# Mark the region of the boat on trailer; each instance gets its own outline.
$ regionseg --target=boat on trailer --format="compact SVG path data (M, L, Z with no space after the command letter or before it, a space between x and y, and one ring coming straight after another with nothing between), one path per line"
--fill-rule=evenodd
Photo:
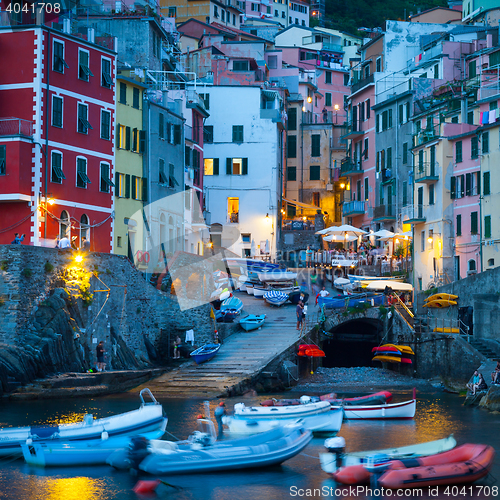
M92 414L86 414L80 422L66 424L33 426L0 429L0 456L13 455L22 455L21 445L27 442L32 443L51 441L51 443L60 442L89 442L97 444L102 441L103 433L110 438L115 438L156 431L160 429L166 425L162 406L154 397L149 389L145 388L140 391L141 404L139 409L116 415L95 419ZM146 403L143 396L147 394L152 401Z

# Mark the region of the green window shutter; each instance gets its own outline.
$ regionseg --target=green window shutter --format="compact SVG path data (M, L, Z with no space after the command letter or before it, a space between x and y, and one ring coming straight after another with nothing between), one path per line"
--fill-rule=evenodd
M181 143L181 127L179 124L175 124L174 127L174 144L176 145Z
M483 132L482 137L482 152L483 154L487 154L489 151L489 132Z
M429 205L434 205L434 186L435 185L431 184L429 186Z
M146 134L144 130L141 130L139 133L139 152L141 153L145 153L146 147Z
M477 185L477 190L476 194L480 195L481 191L481 179L480 172L477 172L473 175L476 175Z
M472 212L471 215L471 234L477 234L478 232L478 213L476 212Z
M456 177L451 177L450 197L451 199L455 199L456 197Z
M126 174L125 179L125 198L130 198L130 175L128 174Z
M469 78L472 78L476 76L476 60L469 62Z
M365 201L368 201L369 195L369 180L370 179L366 178L364 180L364 191Z
M132 199L136 199L137 198L136 185L136 176L132 175L131 177L132 189Z
M478 156L478 138L477 136L473 136L471 139L471 158L477 158Z
M288 166L287 169L287 180L290 181L296 181L296 167L294 166Z
M491 238L491 216L485 216L484 224L485 226L485 238Z
M315 157L319 157L321 155L320 148L320 135L318 134L313 134L311 137L311 156Z
M147 202L148 198L148 191L147 178L142 178L142 201Z
M296 152L297 136L293 135L289 136L288 135L287 150L287 154L288 158L296 158Z
M120 146L120 123L117 124L117 125L115 137L116 141L116 148L119 148Z
M227 158L226 161L226 175L231 175L232 173L232 158Z
M472 174L468 173L466 175L466 196L470 196L471 194L471 175Z
M115 187L115 196L118 196L119 194L119 175L117 171L115 171L115 183L114 181Z
M465 175L462 175L460 176L461 180L460 185L461 189L460 194L460 198L463 198L465 194Z
M137 128L134 128L132 134L132 149L135 153L136 152L138 151L138 147L137 140L138 139Z
M462 218L461 214L458 214L456 217L456 234L457 236L461 236L462 234L461 220Z
M394 110L390 109L388 111L388 128L392 128L393 124L392 117L393 111Z
M297 130L297 108L289 108L287 113L288 115L287 126L289 131L293 131Z
M462 141L457 141L456 146L456 161L457 163L462 162Z
M403 184L402 189L403 189L402 196L402 204L403 206L407 206L408 202L407 197L407 183L406 180Z
M490 193L490 172L484 172L483 175L483 195L489 195Z
M248 158L243 158L242 161L243 162L242 167L242 175L248 175Z
M213 159L213 175L219 175L219 160L220 159L217 158Z
M126 150L130 150L131 146L131 128L127 126L126 129Z

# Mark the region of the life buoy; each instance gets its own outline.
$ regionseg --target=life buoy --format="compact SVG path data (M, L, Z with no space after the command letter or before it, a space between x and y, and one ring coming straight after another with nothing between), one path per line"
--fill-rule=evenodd
M136 254L137 260L138 262L142 262L143 260L143 253L141 251L137 251Z
M142 261L147 264L148 264L150 260L150 255L147 251L142 254Z

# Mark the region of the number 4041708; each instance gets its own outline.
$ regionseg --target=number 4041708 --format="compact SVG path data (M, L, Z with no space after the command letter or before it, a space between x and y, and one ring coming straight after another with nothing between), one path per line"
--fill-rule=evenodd
M474 497L484 496L485 497L494 496L498 496L499 491L498 486L489 486L475 485L473 486L448 486L443 490L443 495L452 497L467 496L471 498Z
M18 14L22 12L25 13L32 13L34 14L44 12L49 14L53 13L58 15L61 11L61 3L44 3L40 2L35 5L34 3L29 5L26 3L24 4L11 2L5 9L8 12Z

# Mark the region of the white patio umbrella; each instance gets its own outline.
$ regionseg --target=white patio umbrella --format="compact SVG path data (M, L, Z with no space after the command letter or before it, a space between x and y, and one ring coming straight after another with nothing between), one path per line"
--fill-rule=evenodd
M345 235L345 234L358 236L360 235L367 234L367 232L363 230L347 224L339 226L332 226L323 230L322 234L340 234Z
M387 229L382 229L370 234L370 236L373 236L381 238L390 238L396 235L394 234L396 233L386 230Z
M346 242L354 241L358 239L358 237L354 235L349 235L344 236L340 234L336 235L335 234L331 234L329 235L324 237L323 240L329 242L339 242L339 243L348 241Z

